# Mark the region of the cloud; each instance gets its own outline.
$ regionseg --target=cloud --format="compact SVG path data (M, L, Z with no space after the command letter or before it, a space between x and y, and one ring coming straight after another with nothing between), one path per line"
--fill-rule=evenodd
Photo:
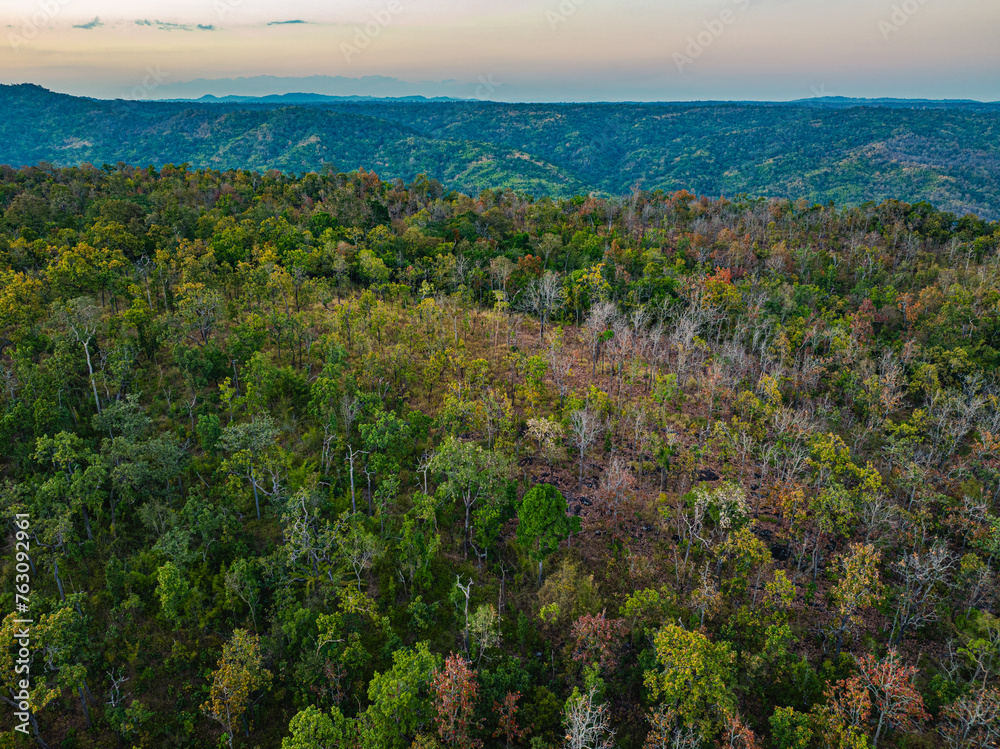
M304 20L298 19L294 19L296 20L278 21L271 22L266 25L271 26L282 25L301 24L309 24L310 22Z
M192 31L193 27L189 25L156 21L155 24L160 30L169 31Z
M166 31L194 31L195 27L188 24L180 24L168 22L163 22L158 20L152 21L144 19L134 21L136 25L148 27L154 27ZM215 25L204 25L198 24L197 28L201 30L215 30Z
M95 17L93 20L87 23L78 25L74 25L73 28L89 30L100 27L105 25L99 20L99 17Z

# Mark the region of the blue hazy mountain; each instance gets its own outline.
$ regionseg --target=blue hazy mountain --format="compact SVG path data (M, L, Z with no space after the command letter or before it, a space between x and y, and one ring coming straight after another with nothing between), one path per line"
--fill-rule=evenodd
M0 162L17 166L48 162L59 165L118 163L160 166L170 162L217 169L309 171L332 167L346 171L363 167L387 178L410 179L423 172L452 188L475 194L486 188L507 188L560 197L591 193L622 194L636 187L648 190L686 190L710 196L756 195L852 204L895 198L913 203L924 201L960 215L970 211L985 218L1000 219L1000 104L826 98L784 103L733 102L573 104L513 104L477 101L374 98L300 94L192 101L106 101L56 94L34 85L0 86Z

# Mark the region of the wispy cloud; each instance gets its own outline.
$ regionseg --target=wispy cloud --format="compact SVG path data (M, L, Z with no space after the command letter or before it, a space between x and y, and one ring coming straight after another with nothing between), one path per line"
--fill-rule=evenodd
M298 19L293 20L279 21L274 21L267 24L269 26L283 25L302 24L309 24L310 22L304 20Z
M88 30L100 27L105 25L100 21L99 17L95 17L92 21L84 24L74 25L73 28Z
M169 31L192 31L193 27L189 25L156 21L155 24L160 30Z
M207 30L211 31L216 29L214 25L205 25L199 24L195 26L188 24L181 24L169 22L164 22L157 20L151 21L147 19L135 20L135 25L150 27L154 27L164 31L194 31L196 28L200 30Z

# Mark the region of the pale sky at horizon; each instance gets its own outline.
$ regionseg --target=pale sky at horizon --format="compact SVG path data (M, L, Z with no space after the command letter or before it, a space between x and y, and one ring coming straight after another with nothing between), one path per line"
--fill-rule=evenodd
M785 100L824 95L867 97L1000 99L1000 4L994 0L487 0L348 0L332 3L309 0L288 0L278 5L262 0L181 0L142 2L119 0L0 0L0 83L34 82L60 92L101 97L151 98L237 93L285 93L311 85L321 93L421 94L531 101L746 99ZM321 81L260 81L252 92L243 84L184 82L265 75L291 78L387 76L420 86Z

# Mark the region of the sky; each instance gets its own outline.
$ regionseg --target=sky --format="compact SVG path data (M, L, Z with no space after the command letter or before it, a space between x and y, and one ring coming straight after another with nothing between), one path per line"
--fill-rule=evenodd
M302 91L331 94L448 96L506 101L616 101L789 100L825 96L1000 100L1000 2L991 0L282 0L0 0L0 83L35 83L60 92L104 98L150 99Z

